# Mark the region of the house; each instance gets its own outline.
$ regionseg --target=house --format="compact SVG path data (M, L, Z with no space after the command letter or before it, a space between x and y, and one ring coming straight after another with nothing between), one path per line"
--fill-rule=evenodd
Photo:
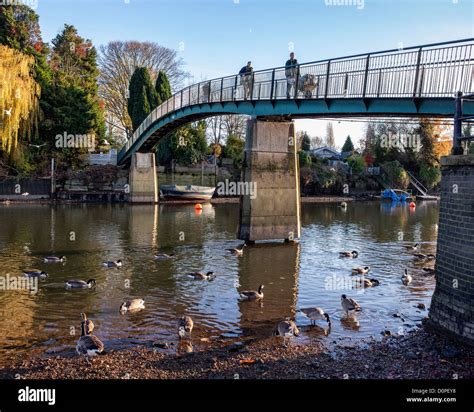
M341 160L341 156L339 152L335 149L330 147L324 146L310 151L311 156L316 157L321 159L334 160Z

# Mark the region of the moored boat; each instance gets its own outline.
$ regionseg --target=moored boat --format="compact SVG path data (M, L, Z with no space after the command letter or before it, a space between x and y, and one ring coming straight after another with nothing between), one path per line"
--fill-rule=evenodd
M215 187L200 186L192 185L185 185L181 186L175 185L164 185L160 186L160 195L165 199L185 200L202 201L209 201L212 197L215 191Z

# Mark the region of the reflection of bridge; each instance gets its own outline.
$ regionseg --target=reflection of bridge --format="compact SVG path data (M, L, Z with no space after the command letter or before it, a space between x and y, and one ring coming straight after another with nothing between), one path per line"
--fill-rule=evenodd
M253 72L251 79L249 100L244 99L243 85L239 75L230 76L203 82L184 88L150 113L120 152L118 158L120 164L128 162L135 151L151 151L159 139L183 124L210 116L222 114L243 114L255 116L284 116L290 118L336 116L387 116L391 115L416 116L452 116L454 112L453 98L456 92L474 93L473 75L474 65L474 39L457 41L413 47L400 50L390 50L319 61L300 65L294 79L290 79L290 99L287 98L287 80L284 67ZM474 103L464 109L465 114L474 114Z

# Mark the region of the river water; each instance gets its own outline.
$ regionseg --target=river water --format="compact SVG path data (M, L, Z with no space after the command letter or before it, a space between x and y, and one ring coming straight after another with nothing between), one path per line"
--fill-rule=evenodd
M229 255L224 249L240 244L236 239L239 207L235 204L206 205L200 214L191 206L173 205L145 206L113 205L44 205L22 204L0 205L0 276L21 277L22 270L31 267L47 271L50 276L39 282L37 292L21 289L0 290L0 365L19 357L58 354L73 354L82 311L95 321L95 332L109 348L123 348L138 344L151 345L153 341L176 342L176 319L185 313L194 319L196 338L240 339L244 335L262 339L271 335L277 322L288 317L295 318L303 330L298 340L310 344L313 339L329 339L319 328L308 328L309 321L296 310L301 307L320 306L332 317L331 340L361 341L371 337L379 339L383 330L402 334L419 324L428 311L415 307L422 302L428 309L435 282L434 278L422 276L422 265L402 246L419 242L423 253L436 253L438 203L419 203L416 209L377 202L350 203L346 211L332 204L302 204L302 238L298 244L265 243L247 248L242 258ZM366 289L353 289L350 283L351 267L371 266L369 278L380 279L380 286ZM346 317L341 308L339 296L343 293L355 298L363 307L357 316ZM121 301L133 297L144 298L146 308L138 313L119 314ZM263 302L240 302L238 290L257 289L260 284L265 285ZM85 290L65 290L65 279L96 279L97 287ZM192 280L184 274L196 270L214 271L217 278L213 282ZM68 258L66 264L45 264L41 257L64 254ZM117 259L124 261L121 269L103 269L100 262ZM177 254L174 260L155 261L152 254L157 251ZM360 254L357 259L342 259L337 252L342 250L357 250ZM406 267L413 276L413 282L406 287L400 278Z

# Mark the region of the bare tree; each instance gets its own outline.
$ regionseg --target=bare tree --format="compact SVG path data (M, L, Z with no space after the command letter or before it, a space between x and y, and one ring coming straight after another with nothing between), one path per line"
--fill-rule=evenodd
M326 134L326 140L325 142L326 146L333 148L335 148L335 139L332 121L327 123Z
M173 91L181 86L188 75L183 69L184 62L177 55L176 51L152 42L124 41L113 41L99 48L99 56L98 61L100 70L99 81L99 93L106 105L106 110L118 125L131 132L131 121L127 109L127 100L129 83L132 75L137 67L147 67L154 83L159 71L164 71L168 77Z
M233 135L245 139L246 129L246 124L247 116L237 115L223 115L221 116L213 116L207 120L207 132L210 143L215 144L222 144L223 142L228 136Z

